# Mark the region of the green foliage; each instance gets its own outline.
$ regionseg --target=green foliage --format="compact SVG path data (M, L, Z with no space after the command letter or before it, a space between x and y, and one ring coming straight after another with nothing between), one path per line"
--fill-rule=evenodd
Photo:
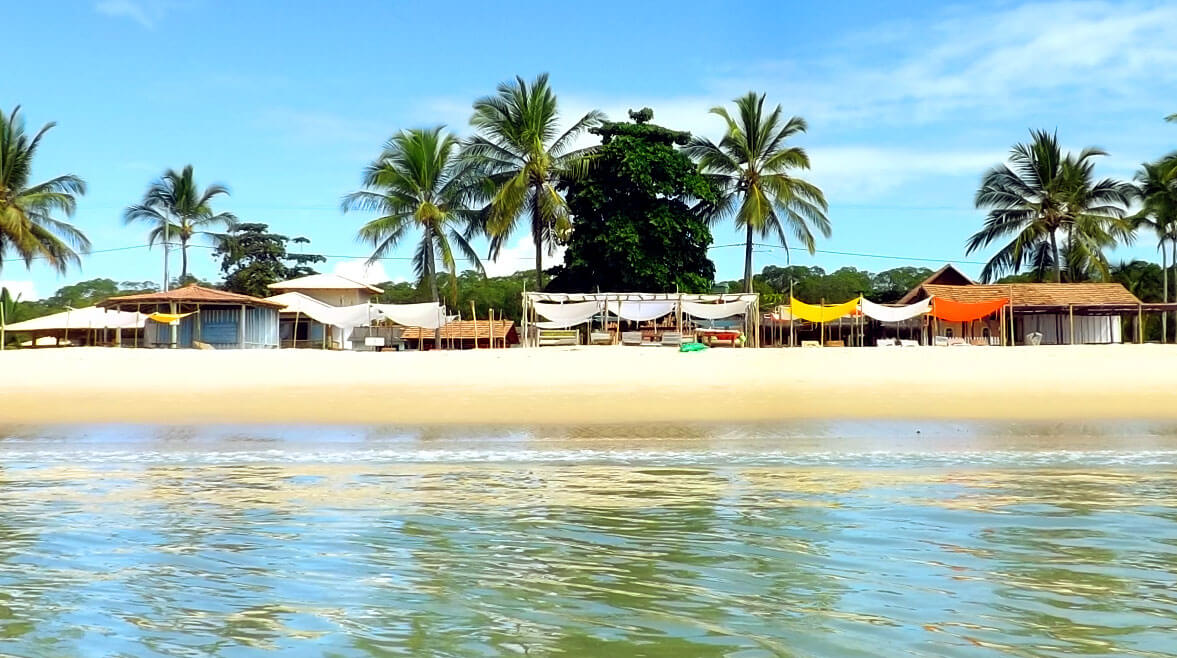
M108 298L123 295L157 291L157 287L153 282L147 281L138 282L130 281L118 282L105 278L97 278L58 288L55 294L43 301L51 307L64 309L67 305L74 308L82 308L94 305L98 302Z
M1013 146L1008 164L997 165L985 174L975 198L975 207L989 209L984 226L966 242L966 252L970 254L998 241L1010 240L993 255L981 271L981 279L990 282L1005 272L1016 274L1023 268L1033 268L1042 279L1048 270L1053 271L1053 281L1106 279L1109 273L1104 252L1122 241L1130 241L1134 226L1123 219L1131 186L1110 179L1094 180L1093 158L1107 154L1096 148L1086 148L1076 156L1062 153L1056 134L1031 130L1032 142Z
M365 169L363 190L347 195L343 201L343 209L376 212L381 216L363 225L359 233L360 239L373 245L372 259L380 258L396 247L406 233L419 229L421 236L412 261L420 282L428 283L432 301L439 301L437 258L451 274L456 274L455 248L481 270L482 264L469 241L479 229L476 212L468 205L480 196L482 186L471 162L457 158L458 142L456 137L437 128L402 131L388 141L378 159Z
M816 252L814 229L827 238L831 233L831 226L826 214L828 206L821 189L793 175L795 170L807 170L810 165L808 155L799 147L786 145L788 138L806 131L806 121L796 116L784 119L780 105L765 113L765 95L750 92L735 100L737 116L733 118L724 107L714 107L710 112L724 118L727 131L718 145L702 137L691 141L686 152L696 160L720 193L714 202L703 204L703 208L714 218L733 216L736 226L746 231L744 289L751 291L753 242L755 237L774 237L787 250L790 236L805 246L811 255Z
M520 77L499 85L495 94L475 101L470 122L479 133L468 140L464 152L464 158L478 167L493 190L483 218L485 231L491 236L490 255L496 257L524 214L529 214L530 232L536 248L535 289L543 287L543 254L567 236L570 227L569 207L557 188L559 181L576 177L584 165L582 152L570 150L579 134L605 120L603 113L593 110L578 119L564 132L560 132L557 98L549 86L547 74L542 74L529 84Z
M87 251L91 244L80 230L52 215L59 213L72 217L76 208L76 197L85 194L86 185L78 176L64 175L36 184L29 184L33 160L41 139L56 123L47 124L31 137L27 136L18 106L7 116L0 112L0 271L7 254L14 253L29 266L36 259L41 259L61 274L70 266L81 264L77 251Z
M235 215L225 212L215 213L210 205L217 196L229 195L228 188L219 184L213 184L203 190L196 184L192 165L187 165L180 173L170 169L151 185L140 203L126 208L124 212L124 223L144 222L152 226L148 236L149 244L153 245L158 241L163 242L166 234L167 243L171 245L173 240L179 240L181 255L181 281L188 277L188 246L196 235L215 235L207 229L225 227L230 229L236 221Z
M531 273L524 271L501 277L485 277L475 270L467 270L458 276L456 282L458 293L456 302L452 299L447 301L451 313L461 312L462 316L468 318L471 310L469 305L473 301L479 318L486 318L489 310L493 309L497 317L500 312L507 318L519 322L522 315L521 294L531 281ZM404 304L430 301L430 292L427 285L404 282L378 284L385 292L378 297L380 303ZM439 277L439 283L446 289L452 289L448 273L442 273Z
M325 262L324 256L310 254L291 254L287 252L287 244L292 240L284 235L269 233L267 224L259 223L238 223L226 234L220 237L213 255L221 258L221 271L225 274L224 289L233 292L261 297L269 296L268 284L317 273L310 264ZM308 242L305 238L294 238L295 242L303 243Z
M565 184L569 206L576 219L567 247L564 266L552 269L556 276L547 289L556 291L631 290L658 292L704 292L710 290L715 267L706 254L713 237L705 219L690 206L696 201L715 202L716 191L685 154L673 146L686 141L689 135L647 123L607 123L591 131L602 136L603 144L593 154L592 165L582 178Z

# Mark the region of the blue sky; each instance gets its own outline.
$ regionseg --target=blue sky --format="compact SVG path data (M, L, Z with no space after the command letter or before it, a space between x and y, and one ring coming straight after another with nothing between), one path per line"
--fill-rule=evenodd
M219 207L292 236L309 236L311 251L335 255L325 267L356 275L368 248L353 239L365 215L339 213L339 198L356 187L362 169L394 130L443 123L465 135L471 101L512 76L549 72L567 118L597 107L620 120L628 108L653 107L657 123L718 138L722 123L706 111L752 89L808 120L810 131L795 141L810 151L814 167L809 177L827 192L835 235L818 246L823 250L887 255L895 258L793 253L791 262L832 268L851 265L874 271L908 264L934 266L950 259L976 274L982 255L964 256L963 242L983 218L970 204L980 175L1034 128L1056 129L1068 149L1096 145L1109 151L1096 170L1102 175L1128 178L1140 162L1177 148L1177 126L1161 120L1177 110L1177 4L1144 2L970 3L595 3L589 12L572 3L456 2L450 3L354 2L332 7L320 2L249 3L207 0L80 0L53 4L9 3L4 12L9 58L0 90L0 108L21 104L30 129L57 120L38 155L34 179L75 172L90 188L73 219L99 250L145 244L145 229L121 224L121 209L137 200L163 169L193 164L200 183L227 183L233 194ZM5 262L0 279L31 297L82 279L159 280L161 252L138 248L84 256L83 267L60 277L43 265ZM531 247L520 233L492 273L530 268ZM740 277L742 249L716 246L711 253L721 280ZM408 245L382 268L388 279L410 278ZM207 279L220 276L206 248L192 251L193 272ZM1119 249L1115 258L1156 256L1152 244ZM783 249L758 252L756 267L786 262ZM740 237L726 224L716 230L716 245L738 243Z

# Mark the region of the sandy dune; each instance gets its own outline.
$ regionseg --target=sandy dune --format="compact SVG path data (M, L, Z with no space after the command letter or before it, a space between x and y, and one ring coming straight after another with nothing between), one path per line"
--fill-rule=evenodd
M87 348L10 351L0 353L0 422L31 423L55 422L464 423L556 423L706 421L841 418L982 419L1177 419L1177 345L1067 347L862 349L716 349L686 355L667 348L603 347L523 349L416 353L351 353L304 350L209 352Z

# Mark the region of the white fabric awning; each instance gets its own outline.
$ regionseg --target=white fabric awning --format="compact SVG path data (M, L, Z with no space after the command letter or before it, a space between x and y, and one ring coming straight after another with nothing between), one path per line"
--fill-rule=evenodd
M860 307L863 314L878 321L891 323L904 321L928 313L930 309L931 298L902 307L893 307L877 304L865 299L860 300Z
M719 319L746 314L751 303L751 299L747 301L739 301L723 302L714 304L683 301L682 306L684 313L696 318L705 319Z
M601 303L596 301L589 301L564 304L537 302L532 305L538 314L548 319L554 325L565 327L579 325L588 322L603 309ZM541 328L555 328L553 327L545 327L540 323Z
M371 304L372 308L380 314L383 318L404 326L419 327L425 329L435 329L445 325L447 321L444 307L437 303L430 302L415 304Z
M131 329L142 328L146 321L147 315L133 312L115 311L93 306L80 309L70 310L17 323L5 325L6 331L17 332L45 331L75 329Z
M674 311L677 305L677 301L624 301L620 303L614 302L608 303L607 307L608 311L623 319L631 321L645 321L660 318Z
M322 324L339 327L347 326L342 320L340 312L348 307L336 307L325 303L298 292L289 292L266 298L267 300L285 304L285 308L281 309L281 313L291 313L305 316Z

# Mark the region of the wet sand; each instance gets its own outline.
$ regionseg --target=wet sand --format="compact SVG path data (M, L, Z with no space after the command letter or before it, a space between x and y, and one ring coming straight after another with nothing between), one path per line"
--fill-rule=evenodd
M766 421L796 419L1110 420L1123 419L1177 420L1177 346L1117 345L996 348L826 349L716 349L686 355L667 348L595 347L389 353L326 352L310 350L184 351L84 348L6 351L0 354L0 423L267 423L524 424Z

